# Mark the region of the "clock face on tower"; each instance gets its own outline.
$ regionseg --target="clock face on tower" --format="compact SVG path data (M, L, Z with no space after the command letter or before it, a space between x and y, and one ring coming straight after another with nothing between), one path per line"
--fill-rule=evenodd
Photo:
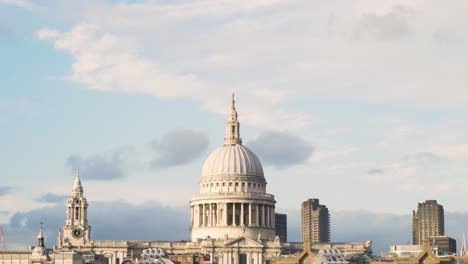
M83 230L81 228L77 227L75 227L72 231L72 235L74 238L78 238L77 239L82 237L83 235Z

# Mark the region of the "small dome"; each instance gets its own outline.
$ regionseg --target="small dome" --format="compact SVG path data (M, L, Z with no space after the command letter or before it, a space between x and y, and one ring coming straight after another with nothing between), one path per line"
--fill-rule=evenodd
M232 145L225 145L213 151L204 164L202 172L202 177L225 176L247 176L264 178L262 165L257 157L251 150L240 144L234 144Z

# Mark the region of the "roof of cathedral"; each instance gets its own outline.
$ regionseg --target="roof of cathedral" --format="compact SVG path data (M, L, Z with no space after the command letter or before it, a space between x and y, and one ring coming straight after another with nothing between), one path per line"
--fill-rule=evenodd
M252 151L240 144L234 145L225 145L213 151L204 164L202 172L202 176L213 176L236 175L264 177L262 166L257 156Z
M237 175L259 177L264 178L263 169L260 161L256 155L248 148L242 145L242 141L240 137L240 125L237 118L237 112L235 106L234 95L233 93L232 100L231 109L228 121L226 125L226 135L224 139L224 145L213 151L205 162L202 172L202 177L210 176L233 176Z

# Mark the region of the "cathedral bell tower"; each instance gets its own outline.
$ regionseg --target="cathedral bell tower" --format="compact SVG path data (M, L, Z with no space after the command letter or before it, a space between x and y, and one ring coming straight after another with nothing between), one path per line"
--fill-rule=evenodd
M59 245L61 241L63 247L72 246L70 247L88 245L90 242L90 236L91 228L88 224L87 216L87 212L88 204L86 199L83 194L83 188L81 184L80 175L77 171L71 195L67 203L67 217L65 226L63 228L63 237L59 243Z

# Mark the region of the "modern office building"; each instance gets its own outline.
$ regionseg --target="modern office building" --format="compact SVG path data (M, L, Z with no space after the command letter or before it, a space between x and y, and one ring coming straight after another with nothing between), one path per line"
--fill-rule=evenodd
M330 217L328 209L325 205L320 205L319 199L309 199L303 202L301 208L301 220L302 218L301 233L302 241L319 242L330 242Z
M450 256L456 254L456 240L450 237L446 236L436 236L434 237L427 237L426 242L430 247L433 254L437 256ZM419 244L417 245L392 245L388 253L388 256L397 257L419 257L424 250L423 244Z
M413 211L413 219L412 223L413 227L412 229L413 233L413 245L421 245L426 238L440 236L445 236L444 215L444 211L443 206L438 204L436 200L427 200L422 203L418 203L418 207L416 211Z
M287 242L287 216L288 215L284 214L275 213L275 225L276 235L279 236L280 240L280 242Z
M447 255L456 254L457 252L456 240L454 238L446 236L432 236L428 238L432 245L436 247L439 255Z

